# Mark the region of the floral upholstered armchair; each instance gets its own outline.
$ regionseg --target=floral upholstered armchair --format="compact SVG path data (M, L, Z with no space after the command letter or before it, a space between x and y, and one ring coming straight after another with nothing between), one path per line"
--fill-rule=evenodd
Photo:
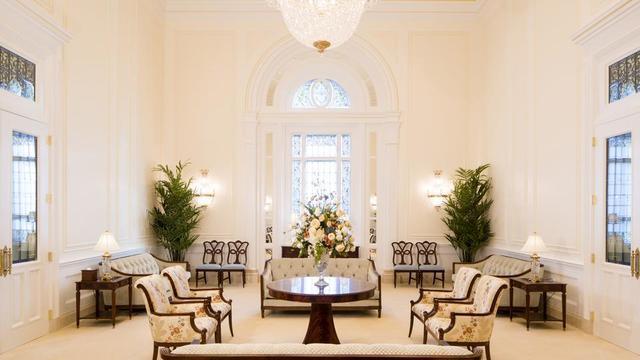
M409 337L411 337L414 321L414 317L424 324L429 317L435 313L434 308L434 299L447 299L463 301L471 298L474 284L481 276L480 271L472 268L461 268L452 290L438 289L427 289L421 288L419 297L416 301L411 301L410 324ZM427 335L425 327L423 334L423 343L426 343Z
M185 345L197 341L203 344L215 333L215 341L220 343L220 334L219 330L220 314L211 310L209 300L199 300L177 301L172 300L166 279L160 275L156 274L137 279L135 286L144 293L145 305L154 342L153 360L157 359L158 347L175 347Z
M174 297L179 300L189 300L196 299L200 300L209 299L211 308L215 312L220 312L220 322L228 317L229 329L233 337L232 316L232 300L228 300L223 297L223 288L207 288L191 289L188 282L190 273L180 266L174 266L163 269L162 274L168 279L172 289Z
M486 359L490 360L490 340L501 295L508 286L504 280L491 276L484 275L480 279L476 288L473 301L459 301L447 299L434 299L434 314L426 320L425 327L429 333L436 337L439 342L454 345L461 345L469 347L484 346Z

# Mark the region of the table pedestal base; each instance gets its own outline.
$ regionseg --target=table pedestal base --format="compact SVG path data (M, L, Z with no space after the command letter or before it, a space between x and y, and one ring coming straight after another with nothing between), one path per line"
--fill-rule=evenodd
M311 309L310 318L306 335L303 344L316 343L323 343L338 344L340 343L335 328L333 320L332 305L330 304L325 304L311 303Z

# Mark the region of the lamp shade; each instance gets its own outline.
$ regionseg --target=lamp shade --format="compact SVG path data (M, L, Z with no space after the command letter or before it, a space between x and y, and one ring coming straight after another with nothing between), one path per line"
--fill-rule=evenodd
M104 253L108 253L119 249L119 245L118 245L116 240L112 233L108 231L106 231L101 234L97 243L93 250L100 251Z
M521 251L531 254L542 252L547 250L543 238L535 233L528 237L527 241L523 247L522 247Z

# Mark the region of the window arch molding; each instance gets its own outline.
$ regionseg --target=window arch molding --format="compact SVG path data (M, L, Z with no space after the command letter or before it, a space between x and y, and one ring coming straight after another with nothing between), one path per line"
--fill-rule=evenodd
M313 60L306 62L300 63L297 67L288 71L283 75L273 93L273 101L270 107L273 111L282 112L363 112L368 110L366 89L359 80L351 71L342 64L337 63L334 61ZM348 95L350 103L349 108L343 109L334 109L322 107L305 109L293 107L294 98L299 88L309 81L314 79L323 80L331 80L337 83L345 90Z
M368 42L356 35L347 43L321 56L298 43L289 37L284 37L272 46L269 51L259 58L247 82L244 100L245 114L277 112L285 112L292 110L285 105L291 104L283 97L292 96L298 86L313 78L331 78L337 81L349 92L351 97L360 96L354 103L359 103L353 111L361 112L398 113L398 94L396 80L388 64L381 54Z

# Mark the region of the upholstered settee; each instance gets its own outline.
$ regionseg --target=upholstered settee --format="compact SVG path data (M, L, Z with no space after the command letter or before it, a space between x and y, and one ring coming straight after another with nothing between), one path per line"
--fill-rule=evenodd
M463 267L468 267L477 269L484 275L489 275L503 279L508 283L510 278L529 277L531 270L531 263L530 261L502 255L491 255L481 260L472 263L458 262L453 262L453 277L454 281L457 270ZM525 300L524 292L520 291L514 291L514 307L520 307L524 306ZM503 309L509 306L509 297L507 293L506 296L502 296L499 305ZM535 296L531 298L531 307L537 307L539 303L539 298ZM544 267L541 267L541 276L543 275Z
M143 253L138 255L128 256L112 260L110 263L113 276L131 276L133 284L139 279L143 277L160 273L165 268L172 266L181 266L188 270L188 262L173 262L161 259L149 253ZM121 288L116 291L116 305L121 306L128 305L128 292L127 288ZM144 308L145 300L141 292L137 291L133 291L132 298L133 305L139 308ZM104 300L104 304L111 304L111 296L110 292L103 292Z
M263 272L260 277L261 293L261 313L263 318L265 310L304 310L311 307L309 303L296 302L272 298L269 294L267 286L270 282L286 278L309 276L318 276L313 259L307 258L281 258L267 261ZM375 294L372 298L365 300L333 304L333 311L346 310L377 310L380 318L382 308L381 291L381 277L375 268L374 262L368 259L352 258L333 258L328 260L328 266L324 276L350 277L376 284Z
M300 344L204 344L202 345L188 345L177 348L172 351L168 349L161 350L161 357L165 360L218 360L283 359L291 360L314 359L326 359L326 358L347 360L378 359L396 360L401 359L427 359L431 360L470 359L480 359L482 355L482 350L471 351L462 347L431 345L383 344L310 344L306 345Z

